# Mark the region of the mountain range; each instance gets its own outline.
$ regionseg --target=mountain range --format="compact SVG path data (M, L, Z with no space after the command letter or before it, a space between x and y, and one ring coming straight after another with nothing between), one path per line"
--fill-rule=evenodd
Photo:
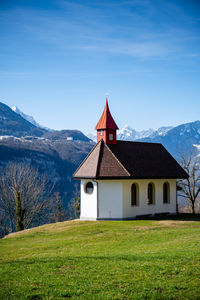
M72 179L72 175L78 166L95 144L91 139L95 140L93 135L85 136L80 130L50 130L39 125L32 117L25 114L15 107L13 109L0 102L0 169L5 167L10 162L21 162L31 164L36 167L42 172L46 173L51 180L56 182L55 191L60 193L66 206L73 195L75 188L79 183ZM130 141L137 141L162 143L171 154L179 161L179 153L190 152L193 148L200 152L200 121L196 121L173 127L161 127L156 130L150 129L142 131L136 131L127 125L118 132L118 139Z
M128 125L125 125L122 129L118 131L118 135L117 135L119 140L124 140L131 141L135 140L149 137L152 138L158 136L165 136L167 132L173 128L172 126L164 127L160 127L160 128L156 130L151 129L141 131L137 131L133 129Z

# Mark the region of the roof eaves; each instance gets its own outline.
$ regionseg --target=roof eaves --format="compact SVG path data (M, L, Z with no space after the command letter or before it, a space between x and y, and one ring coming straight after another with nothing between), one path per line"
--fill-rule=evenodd
M90 176L86 176L82 177L81 176L73 178L76 180L88 179L92 180L96 180L96 177Z
M104 142L102 138L100 141L101 142L100 147L98 159L96 171L96 175L95 178L97 178L98 177L99 169L100 166L99 165L101 155L102 149L103 144L104 146Z
M134 176L136 177L132 176L100 176L95 178L93 177L84 177L74 178L77 179L89 179L106 180L142 180L146 179L148 180L163 179L187 179L186 177L170 176Z

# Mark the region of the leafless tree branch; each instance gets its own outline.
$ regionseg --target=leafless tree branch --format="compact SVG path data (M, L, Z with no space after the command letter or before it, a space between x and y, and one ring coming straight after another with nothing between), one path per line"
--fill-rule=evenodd
M21 208L23 212L23 225L25 229L30 227L36 219L40 219L44 215L46 210L52 208L52 202L51 197L54 186L47 178L44 174L42 174L36 169L26 164L18 163L11 163L5 168L4 172L0 178L0 208L8 217L10 223L11 231L12 233L15 229L16 223L16 194L20 193Z
M195 205L197 201L200 194L200 157L194 153L194 150L187 155L180 154L181 159L180 162L182 166L189 175L189 179L180 179L177 184L181 187L181 191L179 192L179 196L188 199L190 203L191 209L192 207L192 212L195 213Z

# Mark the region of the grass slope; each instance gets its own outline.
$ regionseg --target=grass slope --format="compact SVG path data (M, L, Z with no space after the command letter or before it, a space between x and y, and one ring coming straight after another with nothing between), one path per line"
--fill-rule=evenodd
M200 299L200 222L196 221L165 220L161 221L152 220L140 221L105 221L95 222L71 221L46 225L26 231L22 233L14 234L0 241L0 299L64 299L68 298L77 299L196 299Z

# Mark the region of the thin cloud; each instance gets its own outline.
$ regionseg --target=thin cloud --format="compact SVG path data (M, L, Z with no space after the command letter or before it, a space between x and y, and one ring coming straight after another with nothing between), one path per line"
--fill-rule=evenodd
M192 40L195 42L200 39L197 33L180 27L179 24L175 26L164 21L156 27L157 23L151 17L157 12L155 2L146 0L136 1L130 1L108 2L104 3L95 1L95 4L88 6L70 1L59 1L58 4L62 8L62 12L54 12L42 10L18 9L8 12L2 12L1 16L10 21L22 30L26 36L31 36L35 42L51 45L50 53L55 48L64 54L74 50L79 51L88 51L90 55L105 53L117 55L129 56L135 58L157 58L166 60L171 56L192 55L188 46L188 42ZM177 6L170 2L162 5L162 12L174 15L176 13L179 19L184 19L188 21L190 18ZM123 22L116 22L116 18L121 15L128 17L124 25ZM134 6L140 6L140 10L129 10Z

